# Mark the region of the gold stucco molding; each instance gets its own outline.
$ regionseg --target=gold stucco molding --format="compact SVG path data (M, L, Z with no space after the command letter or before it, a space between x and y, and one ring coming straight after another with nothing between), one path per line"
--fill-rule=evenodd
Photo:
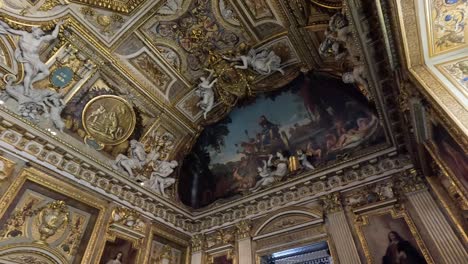
M400 32L400 36L403 46L403 55L406 61L406 66L410 76L409 76L415 83L418 88L437 110L440 114L450 121L451 126L456 126L466 136L468 136L468 112L466 108L442 82L428 68L425 64L424 59L421 36L421 30L418 26L418 19L419 15L415 1L399 0L393 0L390 7L395 10L398 15L398 24L394 30L396 32Z

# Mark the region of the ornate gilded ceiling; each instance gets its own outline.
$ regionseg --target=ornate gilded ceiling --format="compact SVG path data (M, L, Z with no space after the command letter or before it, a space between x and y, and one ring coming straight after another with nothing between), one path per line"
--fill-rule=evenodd
M395 103L390 103L391 93L380 92L380 84L366 67L367 61L357 37L350 12L338 1L227 0L103 1L73 0L3 0L1 20L5 22L0 31L0 71L4 79L3 111L24 123L34 131L41 131L64 146L56 154L59 163L74 152L75 158L68 158L66 167L69 173L94 182L93 186L107 185L106 192L130 191L147 203L158 201L156 208L171 206L180 215L191 215L191 209L182 204L179 193L193 191L194 178L187 160L201 144L197 140L209 137L213 127L235 121L220 139L233 160L222 160L220 149L209 149L211 157L218 155L219 163L233 161L224 170L244 179L233 190L225 206L230 206L243 196L253 200L260 193L276 193L284 186L320 193L330 187L361 180L352 170L358 170L369 176L384 172L382 168L400 169L407 165L401 162L395 151L401 144L398 118L394 113ZM15 49L24 52L20 36L28 35L37 25L51 41L38 46L39 60L16 60ZM30 87L34 95L24 94L25 80L39 73L29 70L28 65L46 65L47 78L40 78ZM253 152L256 158L249 160L249 182L245 181L245 173L230 167L251 157ZM189 206L200 207L225 196L205 192L205 202L197 205L186 202ZM256 180L274 172L284 174L268 184ZM250 117L239 121L235 115L243 109L251 109L241 115ZM210 188L219 194L223 189L221 184ZM198 180L216 182L220 179L207 177ZM284 173L277 170L288 162Z
M418 34L414 36L414 39L409 38L405 40L406 44L409 48L407 53L412 61L412 51L420 53L418 56L423 56L419 61L430 74L431 78L436 78L438 83L443 87L442 91L437 91L432 87L425 87L428 93L436 100L442 104L447 112L451 113L452 116L466 135L468 130L466 123L463 119L468 108L468 84L467 65L468 40L467 42L468 30L466 24L468 21L468 8L466 1L456 0L444 0L426 1L420 0L414 2L418 6L416 12L409 8L407 12L414 12L419 28ZM420 47L411 47L414 41L420 43ZM459 109L456 114L454 109ZM447 100L451 103L444 102Z

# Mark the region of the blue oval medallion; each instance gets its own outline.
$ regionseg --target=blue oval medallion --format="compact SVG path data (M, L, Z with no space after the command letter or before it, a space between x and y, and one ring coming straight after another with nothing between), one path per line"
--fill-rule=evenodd
M51 73L51 75L50 80L53 86L60 88L63 88L69 85L73 79L74 73L69 67L60 67L56 69Z

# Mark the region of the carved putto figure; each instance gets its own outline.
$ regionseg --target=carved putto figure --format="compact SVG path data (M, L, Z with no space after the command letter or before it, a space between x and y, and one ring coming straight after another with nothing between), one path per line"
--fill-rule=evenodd
M196 91L195 90L196 95L200 97L201 101L197 103L197 106L201 108L203 111L204 118L206 119L208 113L213 109L214 105L214 101L215 97L213 88L216 83L218 79L216 78L213 79L214 72L213 70L205 69L210 73L208 77L200 77L201 82L198 85L198 87Z
M367 77L365 67L361 61L353 42L351 28L344 13L337 13L330 18L328 27L325 33L325 39L321 44L319 48L319 53L323 56L327 56L334 55L335 60L339 61L344 59L348 59L352 63L353 71L345 72L342 77L344 83L355 83L364 90L369 95Z
M124 207L117 207L112 211L111 220L111 224L116 224L124 226L140 232L144 231L145 225L144 221L141 218L140 214L136 211L135 210Z
M260 175L261 179L257 181L257 182L253 188L250 190L254 190L253 191L258 189L261 187L267 186L275 182L275 178L271 173L265 160L263 160L263 167L258 167L259 177Z
M222 57L229 61L238 62L242 62L242 65L235 65L234 67L237 69L246 69L250 67L256 72L263 75L267 75L271 74L276 71L281 72L279 73L284 74L284 70L282 70L281 65L281 58L277 55L276 55L274 51L269 51L265 49L259 52L252 48L247 55L241 55L234 58L230 58L225 56Z
M277 151L276 156L277 159L273 161L273 154L269 154L269 158L267 163L269 167L274 167L275 169L276 170L272 171L272 175L277 177L281 179L282 178L288 174L288 161L284 156L282 153L278 152Z
M258 167L257 169L261 178L255 185L254 187L249 190L255 191L261 187L267 186L275 182L280 180L288 174L288 160L284 157L282 153L278 152L277 151L275 160L273 160L275 156L272 154L269 155L268 161L263 160L263 167Z
M325 40L320 44L319 51L322 56L328 56L330 51L331 51L337 61L345 58L347 56L353 51L352 42L351 30L348 22L344 14L340 13L337 13L330 18L329 25L325 33Z
M59 94L55 93L52 94L52 95L44 99L44 104L50 108L49 111L49 116L53 123L56 128L60 130L60 132L63 132L64 127L65 129L65 124L61 117L61 113L64 108L65 108L65 104L63 100L61 99Z
M308 159L306 153L304 153L300 148L297 152L298 159L301 163L301 166L305 169L310 170L314 170L315 168Z
M146 154L144 145L136 140L130 140L130 148L128 152L128 156L121 154L117 156L113 165L114 169L119 169L127 173L131 177L129 178L134 178L133 170L140 169L146 164L146 160L147 156Z
M168 157L168 152L172 147L173 141L173 137L171 134L167 133L160 134L155 132L151 136L151 142L146 142L148 147L146 150L144 144L135 140L130 140L130 147L128 152L128 156L121 154L117 156L113 164L113 168L120 170L126 173L129 177L143 182L142 184L166 197L167 197L165 190L175 183L175 179L170 176L178 165L178 162L174 160L170 161L166 160ZM146 173L150 174L150 179L145 178Z
M366 70L365 69L364 65L355 65L352 71L344 73L342 76L342 79L344 83L355 83L363 87L367 90L368 87Z

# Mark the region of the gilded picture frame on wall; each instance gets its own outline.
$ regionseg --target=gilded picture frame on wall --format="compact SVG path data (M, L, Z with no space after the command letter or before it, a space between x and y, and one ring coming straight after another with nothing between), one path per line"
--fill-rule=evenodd
M169 259L171 264L190 264L190 237L168 227L158 223L153 223L147 241L145 248L145 254L143 263L162 263L162 258Z
M0 200L0 261L22 256L26 256L37 261L44 261L48 263L90 263L96 248L98 236L103 225L106 208L106 202L78 188L74 187L62 179L60 180L33 168L28 168L22 170Z
M141 263L141 259L143 258L142 244L142 240L131 237L126 235L122 233L113 232L111 233L107 233L105 243L101 250L97 259L99 260L98 264L136 264Z
M236 253L233 247L223 247L218 250L215 250L206 254L206 263L209 264L238 264L237 254Z
M355 228L365 255L367 263L372 264L383 263L387 264L400 263L403 258L410 263L426 263L431 264L435 263L432 258L419 234L417 229L409 215L405 209L398 210L394 208L390 208L377 211L371 212L356 216L355 223Z
M425 147L429 154L445 176L447 176L451 184L462 197L463 203L468 204L468 169L467 146L463 145L458 139L450 130L446 128L446 124L432 114L426 123L429 128L429 139L424 144Z

